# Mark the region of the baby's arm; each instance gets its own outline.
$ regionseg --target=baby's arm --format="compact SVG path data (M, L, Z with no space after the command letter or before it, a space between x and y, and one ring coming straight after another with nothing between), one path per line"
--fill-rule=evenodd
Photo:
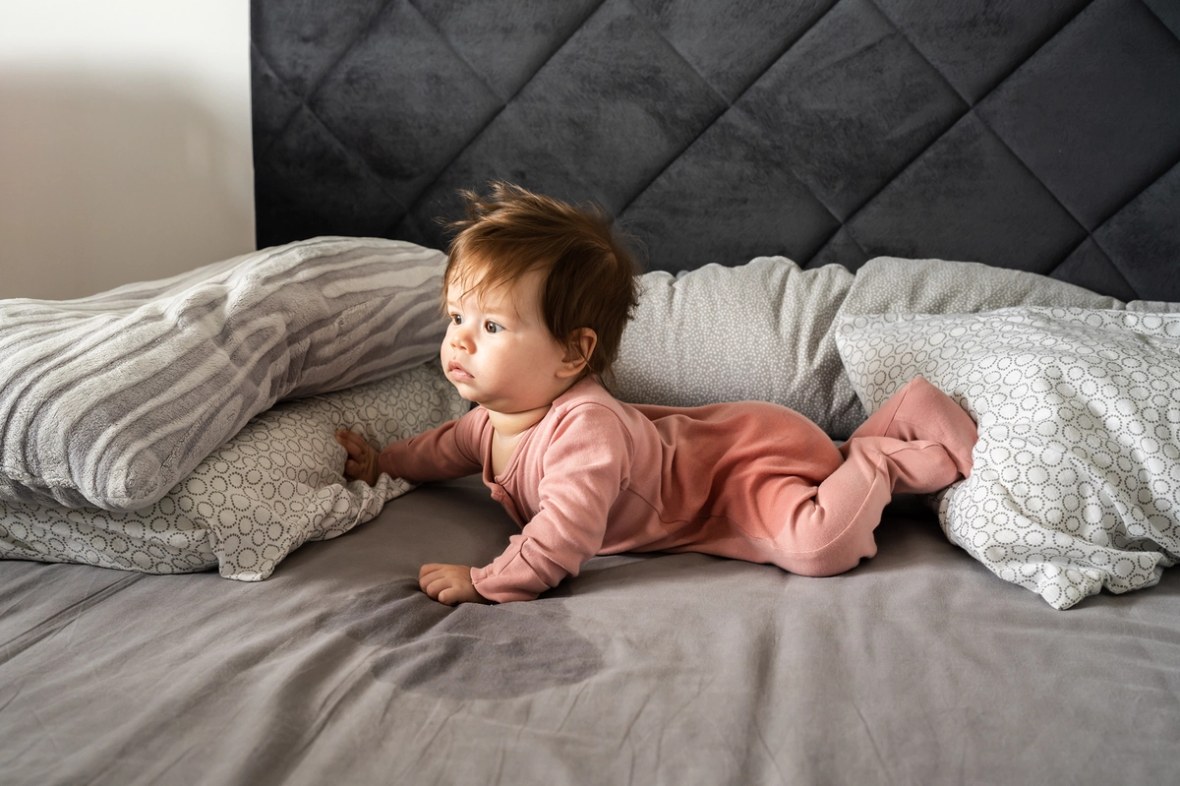
M461 477L479 471L479 420L475 410L459 420L452 421L408 439L394 441L379 451L375 448L359 433L343 428L336 431L335 438L348 452L343 473L348 480L360 479L374 486L382 472L415 483Z
M547 443L531 443L544 459L537 490L539 501L536 512L519 533L510 537L508 547L487 566L472 569L470 578L480 594L495 602L529 600L554 587L568 577L578 575L585 562L601 551L606 535L611 508L629 482L633 452L630 437L616 413L596 404L575 407L555 430L555 436Z
M447 605L457 605L464 602L489 603L474 587L471 577L471 567L451 564L425 564L420 569L419 578L420 588L432 599Z
M378 461L378 453L362 435L347 429L341 429L336 432L335 437L338 443L344 447L348 455L344 468L344 474L347 480L362 480L371 486L376 484L379 476Z

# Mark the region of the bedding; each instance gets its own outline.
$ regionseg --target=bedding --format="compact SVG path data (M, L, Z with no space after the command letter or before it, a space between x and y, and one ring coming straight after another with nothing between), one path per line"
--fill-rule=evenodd
M944 492L938 513L948 537L1000 577L1039 593L1053 608L1067 609L1104 588L1123 593L1157 584L1164 568L1174 566L1180 553L1180 314L1068 308L1036 309L1023 308L972 315L884 315L846 318L837 329L837 342L850 377L867 410L874 409L907 380L920 374L958 400L978 422L979 438L972 475Z
M614 216L647 262L642 306L616 384L634 397L740 395L743 387L805 406L837 436L865 408L858 393L879 383L840 355L841 331L863 324L866 352L876 352L875 328L900 349L907 328L926 319L973 326L999 358L1017 333L1037 375L1051 374L1055 338L1085 336L1094 370L1113 360L1106 349L1152 357L1172 340L1129 320L1172 312L1180 298L1180 113L1180 14L1165 0L1056 0L1040 3L800 0L729 3L712 0L573 0L563 3L251 0L251 66L258 247L267 249L324 237L389 238L432 250L446 247L442 220L457 218L455 191L501 178L569 201L596 200ZM1085 493L1111 497L1067 559L1092 557L1104 523L1127 530L1100 546L1138 559L1150 590L1094 593L1058 610L1100 580L1122 581L1116 566L1067 567L1049 550L1005 535L978 560L953 539L950 516L984 539L990 522L965 481L940 500L898 497L877 528L878 555L845 575L820 580L692 553L606 556L533 602L447 608L431 602L416 587L423 562L487 564L515 527L476 478L415 488L389 501L370 522L290 551L264 581L225 581L216 570L166 575L19 559L0 560L0 758L6 783L267 783L774 784L1171 783L1180 747L1180 579L1163 522L1142 515L1170 497L1122 470L1089 478ZM1008 417L1000 405L978 481L1022 501L1034 498L1018 451L1004 452L1032 416ZM1121 457L1155 472L1171 454L1152 455L1097 420L1068 456L1075 466ZM257 413L249 425L323 403L319 393ZM997 577L985 559L1016 558L1023 585ZM1089 394L1080 388L1053 416L1074 418ZM369 381L425 373L417 362Z
M0 300L0 352L6 376L0 391L0 501L133 511L156 503L214 449L238 432L248 420L281 399L337 390L379 378L435 356L444 326L437 313L445 254L398 240L322 237L243 255L161 281L137 283L75 301Z
M433 361L373 382L339 391L282 403L262 413L203 460L157 503L131 512L0 501L0 558L79 563L156 574L182 573L216 568L224 578L254 582L268 578L282 559L306 541L336 537L377 515L384 504L411 488L404 480L382 476L375 487L343 478L344 449L335 442L332 434L342 426L359 432L378 445L409 436L447 421L466 411L466 406Z
M642 297L624 334L610 387L617 396L629 402L693 406L721 400L755 399L775 402L803 413L836 439L846 438L867 416L846 372L836 342L836 324L847 315L883 313L970 313L1024 305L1124 308L1123 302L1070 283L1029 272L940 259L873 258L855 272L834 264L805 269L786 257L762 257L734 267L713 264L674 275L663 270L640 275Z
M864 417L842 369L830 327L853 282L853 273L839 264L806 270L785 257L757 258L735 268L713 264L675 276L662 270L641 275L640 299L633 318L624 332L610 387L619 398L636 403L694 406L715 402L751 399L772 401L797 410L829 432L846 436Z
M691 554L596 558L580 576L534 602L449 609L430 601L415 586L422 560L487 561L515 528L476 479L419 488L393 501L373 521L331 541L304 544L263 583L226 582L211 572L157 577L78 565L0 562L0 741L7 782L20 783L419 784L556 784L1035 783L1160 784L1173 780L1180 713L1180 573L1168 571L1154 590L1122 596L1103 594L1064 614L994 576L947 541L925 507L900 504L878 531L879 555L856 570L833 579L794 578L773 568Z

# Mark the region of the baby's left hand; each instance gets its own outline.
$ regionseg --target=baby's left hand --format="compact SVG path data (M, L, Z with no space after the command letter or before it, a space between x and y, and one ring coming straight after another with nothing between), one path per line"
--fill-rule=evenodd
M483 603L489 602L475 589L471 579L469 566L449 564L436 564L432 563L423 565L420 570L419 579L420 588L431 598L447 605L457 605L464 602Z

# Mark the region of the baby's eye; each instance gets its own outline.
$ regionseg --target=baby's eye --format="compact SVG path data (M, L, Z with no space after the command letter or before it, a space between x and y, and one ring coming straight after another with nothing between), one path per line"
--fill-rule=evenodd
M492 334L498 333L503 328L496 323L491 321L487 321L484 326L487 333Z
M451 324L458 325L462 323L462 316L457 313L452 313L448 315L448 319Z

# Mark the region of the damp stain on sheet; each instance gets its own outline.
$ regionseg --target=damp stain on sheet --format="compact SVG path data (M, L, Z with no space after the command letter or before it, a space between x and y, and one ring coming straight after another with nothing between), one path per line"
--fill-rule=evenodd
M437 603L420 592L416 584L398 583L379 586L352 596L348 602L322 621L323 627L338 629L357 642L376 648L369 663L375 678L411 691L456 698L508 698L583 681L602 669L602 653L586 638L574 630L564 599L556 598L493 606L463 604L454 608Z

